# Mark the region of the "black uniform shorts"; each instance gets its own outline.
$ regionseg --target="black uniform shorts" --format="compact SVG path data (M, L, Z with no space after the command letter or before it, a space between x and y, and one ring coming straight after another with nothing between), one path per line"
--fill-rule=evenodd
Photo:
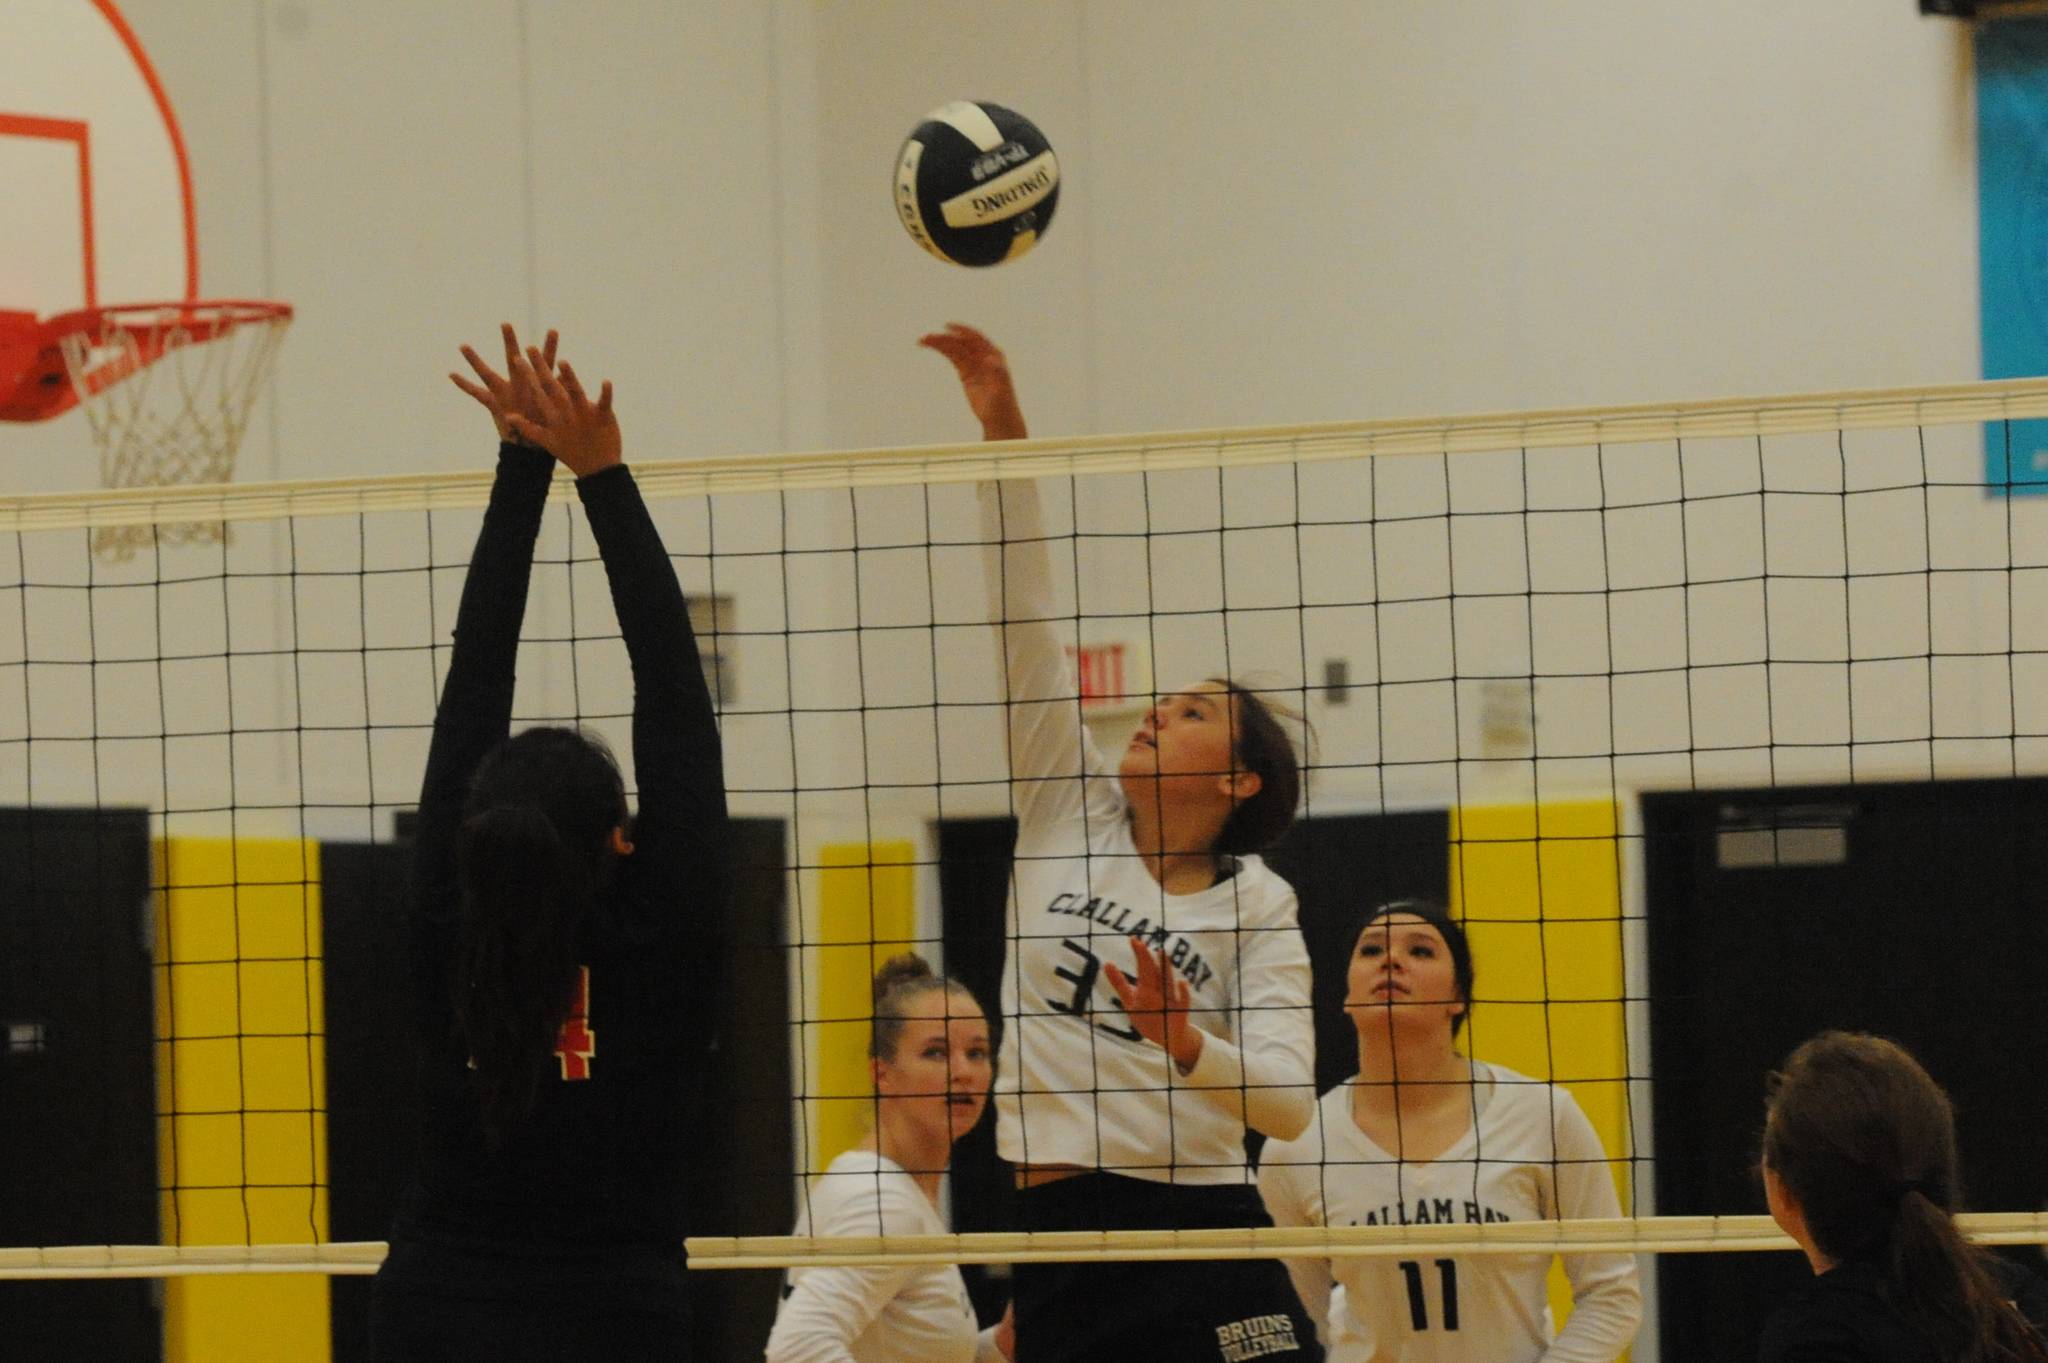
M1321 1363L1323 1356L1315 1331L1281 1262L1264 1259L1017 1264L1013 1278L1019 1363L1130 1363L1151 1359L1188 1363L1246 1363L1263 1358L1282 1363ZM1180 1186L1092 1172L1020 1191L1020 1222L1027 1230L1186 1229L1271 1225L1256 1190L1248 1186Z
M567 1256L560 1258L395 1241L372 1287L370 1330L372 1363L688 1363L691 1331L680 1254L643 1262L627 1257Z
M371 1315L372 1358L378 1363L600 1363L685 1363L690 1353L688 1327L674 1319L593 1302L521 1308L381 1282L373 1287Z

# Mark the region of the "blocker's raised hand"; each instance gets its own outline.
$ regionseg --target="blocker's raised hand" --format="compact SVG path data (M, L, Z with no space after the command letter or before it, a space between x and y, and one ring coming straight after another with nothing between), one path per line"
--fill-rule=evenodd
M512 324L503 322L501 329L506 358L506 373L502 375L485 362L471 346L463 345L459 350L481 382L473 382L452 371L449 377L457 387L475 399L489 411L502 441L519 440L510 422L513 416L538 416L537 389L533 383L520 377L521 349ZM528 367L529 374L554 373L558 333L550 328L546 335L544 345L538 352L538 368Z
M598 401L592 404L571 365L564 361L550 374L548 360L538 348L529 347L524 356L514 356L515 380L533 384L536 412L533 416L513 412L508 419L516 436L549 452L580 479L622 463L622 434L612 408L612 384L604 381Z
M920 338L919 344L946 357L953 364L972 411L982 424L986 440L1024 438L1027 432L1005 355L985 334L972 327L957 322Z

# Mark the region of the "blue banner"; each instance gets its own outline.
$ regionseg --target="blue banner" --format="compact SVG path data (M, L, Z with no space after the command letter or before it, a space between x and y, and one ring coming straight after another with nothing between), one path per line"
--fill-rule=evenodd
M1980 214L1980 277L1983 372L1987 379L2048 375L2048 21L2012 20L1975 26ZM2048 418L1986 424L1986 481L1992 492L2048 493Z

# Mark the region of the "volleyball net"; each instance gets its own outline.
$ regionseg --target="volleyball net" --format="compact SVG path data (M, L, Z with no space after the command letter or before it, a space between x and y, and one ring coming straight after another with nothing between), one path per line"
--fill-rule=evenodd
M759 458L676 460L633 431L628 452L688 594L721 718L741 877L717 1103L703 1117L715 1178L695 1221L696 1266L1238 1255L1752 1249L1782 1245L1746 1178L1767 1068L1825 1016L1906 1036L1957 1091L1986 1239L2048 1241L2024 1153L2043 1127L2033 1098L1964 1102L2011 1079L1943 1073L1943 1028L2029 1027L2040 1011L1998 896L2024 903L2048 757L2048 507L1984 484L1985 448L2017 450L2048 411L2048 380L1724 402ZM6 1277L370 1270L412 1148L402 931L405 849L453 619L490 474L483 443L475 473L0 499L0 1021ZM1001 1225L1004 1179L980 1131L955 1158L952 1237L822 1241L784 1235L812 1179L871 1122L868 978L887 955L914 948L996 1001L1012 813L999 646L985 600L977 482L1038 479L1083 720L1116 751L1155 688L1225 674L1305 714L1312 732L1301 822L1269 858L1297 887L1316 977L1321 1087L1353 1068L1341 982L1360 907L1406 894L1444 899L1471 934L1479 980L1464 1045L1476 1057L1569 1089L1600 1136L1626 1219L1474 1226L1398 1208L1387 1226L1038 1236ZM520 661L514 724L573 723L608 738L632 785L629 670L593 541L564 478L543 527ZM1971 940L1992 992L1960 1006L1929 979L1929 951ZM128 562L97 560L91 534L118 525L146 541ZM154 544L149 527L223 524L217 544Z

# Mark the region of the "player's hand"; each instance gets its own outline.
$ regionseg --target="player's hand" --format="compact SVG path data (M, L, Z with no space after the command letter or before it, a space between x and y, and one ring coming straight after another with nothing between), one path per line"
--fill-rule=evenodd
M482 383L473 382L452 371L449 377L457 387L474 398L490 412L501 441L518 440L511 423L512 416L537 417L536 388L520 377L521 350L511 323L503 323L500 328L506 355L506 374L502 375L488 365L472 347L465 345L459 349ZM558 333L549 329L539 356L539 369L529 372L554 374Z
M1015 1307L1013 1299L1006 1307L1004 1314L995 1329L994 1342L998 1350L1005 1359L1016 1360L1015 1315Z
M603 382L598 400L592 404L571 365L563 360L553 373L544 372L548 358L537 348L529 347L524 356L514 358L515 381L532 384L535 395L536 416L531 417L515 412L508 419L516 436L549 452L580 479L622 463L622 435L612 408L613 393L610 381Z
M983 426L985 440L1022 439L1028 434L1004 353L979 330L959 323L949 323L945 330L921 336L919 344L946 357L953 364L972 411Z
M1112 963L1104 963L1103 973L1118 996L1134 1031L1168 1051L1183 1074L1192 1070L1202 1051L1202 1032L1189 1021L1190 987L1173 966L1163 945L1156 952L1147 948L1142 939L1130 938L1136 962L1135 980Z

